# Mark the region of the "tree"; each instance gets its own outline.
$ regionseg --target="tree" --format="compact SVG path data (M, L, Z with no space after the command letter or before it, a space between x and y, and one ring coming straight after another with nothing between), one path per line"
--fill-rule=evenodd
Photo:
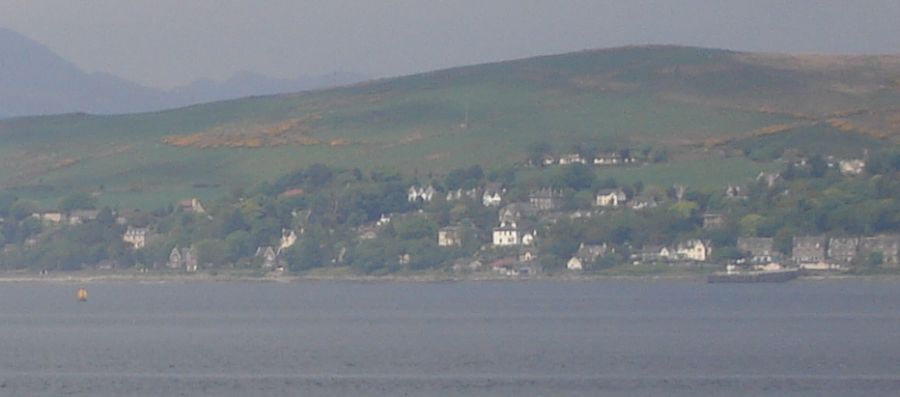
M557 258L569 258L578 250L579 246L583 239L584 231L584 225L569 221L562 221L551 227L551 229L541 241L541 249L544 251Z
M581 190L590 189L593 185L596 179L596 176L591 168L583 164L572 164L564 167L560 176L560 180L565 186L575 190Z
M97 222L108 227L112 226L116 223L116 218L113 213L112 209L107 206L101 209L96 218Z
M870 268L876 268L882 265L884 261L883 253L879 252L871 252L866 258L865 265Z
M324 164L316 163L309 167L304 174L306 181L307 187L314 189L323 187L332 181L334 174L330 168Z
M235 230L226 237L225 242L227 247L228 259L234 262L243 257L251 255L254 247L252 239L249 233L243 230Z
M287 250L286 257L289 267L291 271L302 271L325 265L326 259L326 254L324 244L321 236L317 233L307 233L304 237Z
M796 230L788 227L784 227L776 233L773 239L773 248L777 251L785 254L786 255L790 255L792 251L793 245L793 237L796 233Z
M736 248L731 246L726 246L724 247L720 247L714 250L712 256L712 260L719 262L723 261L736 260L742 258L745 254Z
M206 264L218 266L223 265L228 261L228 246L224 241L216 239L207 239L199 242L195 245L198 262L201 264Z
M540 167L543 166L543 160L545 156L549 154L552 150L552 146L548 142L544 141L540 141L538 142L534 142L528 145L527 150L528 160L530 164Z
M810 173L812 177L819 178L824 176L828 168L828 164L822 156L817 154L809 158L808 162L810 166Z
M10 206L9 210L10 214L15 220L20 221L30 216L38 211L38 205L31 201L22 200L18 200Z
M394 229L398 238L405 240L426 239L433 239L437 234L437 224L429 219L422 217L413 217L412 219L404 220L398 222L394 225Z
M449 172L445 179L445 184L448 189L453 190L461 188L468 189L475 188L484 177L483 169L478 165L474 165L467 168L461 168L455 169Z
M96 198L85 192L73 192L61 199L58 207L59 211L68 212L75 210L84 210L96 208L97 201Z
M740 235L744 237L753 237L757 236L762 225L765 220L763 216L754 213L746 215L740 218L739 225L740 231Z
M155 264L162 264L168 261L169 256L171 252L176 245L174 242L164 236L155 239L151 239L144 248L140 249L135 253L136 261L146 266L151 266Z
M10 193L0 193L0 217L5 217L9 215L9 211L11 207L18 199L18 197Z
M71 271L80 270L85 262L84 258L88 256L88 250L85 245L76 243L67 239L54 239L45 245L40 252L36 264L40 269L50 269L66 271Z

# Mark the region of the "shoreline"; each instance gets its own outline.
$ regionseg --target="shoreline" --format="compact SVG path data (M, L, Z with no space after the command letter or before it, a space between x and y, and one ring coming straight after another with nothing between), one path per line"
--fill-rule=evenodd
M57 273L47 275L19 272L0 272L0 285L7 284L92 284L109 283L162 284L217 283L278 283L329 282L358 283L422 283L491 282L600 282L619 281L642 282L689 282L706 283L706 274L665 273L642 275L565 274L559 275L521 276L507 276L496 274L455 275L435 274L402 274L375 276L359 275L268 275L258 276L243 274L220 274L200 273L196 274L100 273L87 272ZM900 283L900 274L868 275L826 274L800 276L795 282L829 282L854 281Z

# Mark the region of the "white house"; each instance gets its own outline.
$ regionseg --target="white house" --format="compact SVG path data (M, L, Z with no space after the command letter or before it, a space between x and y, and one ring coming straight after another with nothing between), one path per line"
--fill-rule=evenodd
M470 189L460 189L452 190L448 191L446 195L446 200L451 201L460 200L464 198L469 198L476 201L477 197L478 189L474 188Z
M282 235L280 243L278 250L280 252L294 245L297 240L297 235L294 230L286 229L282 229Z
M439 229L438 234L438 246L443 247L455 247L462 246L463 242L463 231L461 227L457 226L448 226Z
M256 250L255 257L262 259L262 266L265 268L270 268L274 267L277 263L278 255L274 247L269 246L261 247Z
M844 175L860 175L864 170L866 164L864 160L856 159L850 160L840 160L838 164L840 172Z
M502 197L505 191L500 184L493 183L486 186L484 191L482 195L482 204L487 207L493 207L500 206L502 201Z
M536 249L532 248L524 248L520 249L518 258L519 262L530 262L535 260L539 257Z
M515 222L502 221L499 227L494 227L492 235L492 242L494 246L515 246L519 245L521 241L520 238L519 230Z
M130 243L134 249L140 249L146 246L147 237L148 233L148 229L144 228L135 228L129 226L124 234L122 238L124 242Z
M697 239L689 240L677 245L675 252L678 257L690 260L702 262L707 260L712 251L710 243Z
M417 201L429 202L432 200L434 195L436 191L433 186L429 185L425 187L415 185L408 188L408 201L411 202L419 202Z
M532 230L533 231L528 231L522 232L521 237L521 245L526 246L531 246L535 244L535 240L537 236L537 235L536 231Z
M559 165L582 164L586 164L586 161L581 155L576 153L566 154L560 156L559 161Z
M381 227L379 226L384 226L390 223L391 221L391 217L384 214L381 214L380 219L376 222L376 226Z
M576 271L580 271L584 269L585 263L577 255L572 257L567 261L567 262L566 266L568 270Z
M649 198L651 199L642 199L638 198L631 201L630 205L632 209L636 210L640 210L645 209L654 208L658 205L655 199Z
M596 193L594 205L600 207L617 207L625 204L627 197L621 189L601 189Z
M171 252L166 266L172 269L184 268L183 269L188 272L196 272L198 269L198 259L194 247L186 248L180 248L176 245Z
M606 253L608 247L604 244L600 245L586 245L582 243L575 255L568 260L567 265L567 269L577 271L583 270L586 265L593 262L598 258Z
M182 200L178 203L179 208L184 212L202 214L206 212L204 207L199 199L195 198L188 199Z
M43 213L35 213L31 216L39 220L46 225L61 224L65 219L65 215L60 212L45 212Z
M91 221L96 220L100 212L99 210L75 210L70 212L69 217L69 223L72 225L78 225L83 223L87 221Z
M619 153L613 152L601 152L596 155L593 161L594 165L615 165L623 162L623 160Z

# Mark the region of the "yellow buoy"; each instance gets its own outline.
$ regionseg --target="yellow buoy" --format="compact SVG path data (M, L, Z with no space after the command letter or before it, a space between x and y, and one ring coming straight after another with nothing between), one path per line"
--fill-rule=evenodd
M86 302L88 297L87 289L83 288L79 288L77 292L77 297L78 301L82 302Z

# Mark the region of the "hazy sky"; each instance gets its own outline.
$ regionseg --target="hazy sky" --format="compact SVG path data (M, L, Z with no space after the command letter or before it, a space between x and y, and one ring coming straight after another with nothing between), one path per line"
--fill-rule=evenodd
M382 77L460 65L585 49L635 44L680 44L760 51L843 53L900 53L900 0L668 0L653 1L633 0L607 1L595 0L209 0L0 0L0 24L37 40L88 71L104 71L151 86L170 87L205 77L222 79L241 69L279 77L347 71Z

